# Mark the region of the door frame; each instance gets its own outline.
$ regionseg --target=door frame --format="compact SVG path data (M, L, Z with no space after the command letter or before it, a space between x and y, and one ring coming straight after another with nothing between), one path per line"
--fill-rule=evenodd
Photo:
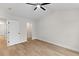
M26 24L27 30L27 41L31 41L32 39L32 23L31 22L27 22ZM29 28L30 30L30 38L29 35Z

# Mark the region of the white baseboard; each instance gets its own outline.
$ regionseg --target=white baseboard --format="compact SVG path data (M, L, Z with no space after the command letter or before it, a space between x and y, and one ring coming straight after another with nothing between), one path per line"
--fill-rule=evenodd
M57 42L55 42L49 41L44 39L38 38L40 40L53 44L58 46L62 46L61 47L69 49L73 51L79 52L79 50L75 48L65 45L61 44Z
M33 41L35 39L39 39L36 37L32 37Z

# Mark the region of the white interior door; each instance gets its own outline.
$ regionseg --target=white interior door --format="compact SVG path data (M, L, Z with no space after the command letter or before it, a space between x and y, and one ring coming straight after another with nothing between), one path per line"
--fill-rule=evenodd
M19 24L17 21L8 21L8 45L10 46L11 45L18 44L19 43L21 38L20 37Z

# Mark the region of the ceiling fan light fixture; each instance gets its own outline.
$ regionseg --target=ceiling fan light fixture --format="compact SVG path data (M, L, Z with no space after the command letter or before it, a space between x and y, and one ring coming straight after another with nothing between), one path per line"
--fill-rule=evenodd
M37 6L33 9L36 10L38 8L40 8L45 11L46 9L42 6L47 5L51 3L34 3L36 4L30 3L25 3L30 5Z
M40 5L37 5L37 8L40 8Z

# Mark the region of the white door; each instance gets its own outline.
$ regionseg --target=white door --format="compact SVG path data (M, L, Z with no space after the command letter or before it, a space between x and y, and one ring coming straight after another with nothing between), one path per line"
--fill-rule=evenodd
M10 46L11 45L18 44L19 43L21 38L20 37L19 24L17 21L15 21L11 20L13 21L8 21L8 26L7 24L8 28L8 31L7 29L8 35L8 45Z

